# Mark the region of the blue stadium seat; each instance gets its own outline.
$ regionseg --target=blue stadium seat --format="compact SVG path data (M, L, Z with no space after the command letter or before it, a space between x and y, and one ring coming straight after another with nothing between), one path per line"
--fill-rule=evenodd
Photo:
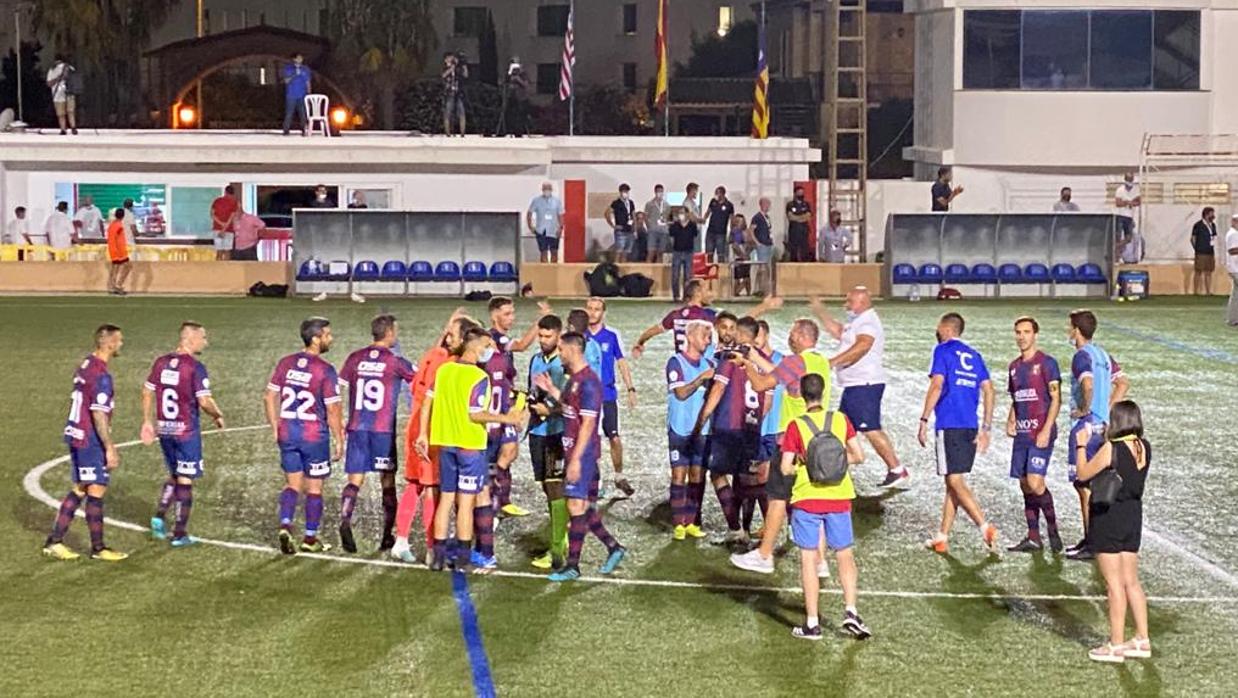
M1032 263L1025 266L1023 271L1025 283L1048 283L1051 279L1050 271L1046 265L1039 263Z
M915 267L911 264L901 263L895 265L893 269L893 283L898 284L906 284L917 283L918 279Z
M943 271L941 265L929 263L921 266L918 272L918 278L919 282L928 284L941 283L943 279Z
M983 284L996 283L998 280L998 274L993 265L985 263L979 263L972 267L970 273L970 278L973 283L985 283Z
M426 282L434 280L434 270L429 261L419 260L413 262L409 265L407 279L412 282Z
M296 280L304 282L317 281L323 279L323 274L315 268L315 264L313 260L306 260L300 267L296 276Z
M1077 281L1075 269L1072 265L1064 263L1059 263L1052 266L1051 275L1055 283L1074 283Z
M944 279L946 283L967 283L972 280L968 267L963 264L954 263L946 266L944 272Z
M407 274L407 265L401 260L389 260L383 264L380 274L380 280L385 281L404 281Z
M1010 263L1000 265L997 273L1000 283L1009 284L1023 283L1023 273L1020 265Z
M380 270L376 262L369 260L358 261L352 272L352 279L355 281L377 281L380 277Z
M1107 279L1105 274L1100 265L1093 263L1086 263L1079 266L1077 272L1077 280L1082 283L1091 284L1107 284Z
M460 281L462 277L459 264L453 261L441 261L435 267L433 276L433 280L439 282L445 282Z
M464 264L462 276L465 281L476 282L483 282L487 280L486 267L484 263L479 261L469 261Z
M489 271L489 277L491 281L498 282L517 282L518 276L515 267L511 262L503 261L497 261L492 264Z
M340 260L335 260L325 265L325 271L321 277L322 280L329 281L339 281L341 282L350 280L352 265L346 261ZM332 272L332 267L336 267L336 271Z

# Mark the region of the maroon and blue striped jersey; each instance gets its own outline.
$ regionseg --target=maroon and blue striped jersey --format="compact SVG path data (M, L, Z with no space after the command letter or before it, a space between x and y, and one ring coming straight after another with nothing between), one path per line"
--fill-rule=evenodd
M1008 371L1008 392L1012 397L1015 416L1016 435L1036 437L1047 421L1051 402L1050 385L1057 382L1060 386L1061 378L1059 366L1054 358L1039 351L1030 360L1024 360L1021 356L1010 363Z
M480 365L489 378L491 394L490 399L490 413L500 414L508 412L513 404L516 374L510 337L497 329L491 328L489 332L496 349L490 360ZM503 424L488 424L487 429L492 433L501 431Z
M154 394L158 418L156 425L158 435L186 441L196 437L200 434L199 398L211 395L209 380L206 367L192 355L173 351L156 359L144 384L145 388Z
M415 375L415 369L409 361L397 355L387 347L372 345L353 352L348 356L339 373L341 383L348 386L350 402L347 432L362 431L381 433L393 433L396 426L399 397L402 382L411 382Z
M299 352L285 357L279 361L266 390L277 393L280 399L279 414L278 439L281 444L298 444L317 443L329 439L326 408L328 404L338 403L341 399L338 389L338 376L334 367L319 356L304 352Z
M762 395L753 389L745 370L733 361L726 360L721 363L713 380L725 386L725 390L712 416L712 427L714 431L759 431L762 415Z
M571 375L561 394L561 406L564 423L562 442L564 457L570 459L577 441L580 437L582 417L591 417L595 419L595 427L589 430L587 443L581 459L582 463L596 463L600 457L600 437L596 424L601 412L603 400L603 389L600 379L591 368L585 367Z
M86 357L74 374L70 410L63 433L65 441L72 448L100 447L102 445L95 428L92 413L96 411L102 412L110 417L114 404L112 378L107 369L107 363L92 354Z
M716 313L712 308L688 305L668 312L660 324L665 330L672 330L674 341L674 352L679 353L686 350L686 327L690 322L699 320L713 324Z

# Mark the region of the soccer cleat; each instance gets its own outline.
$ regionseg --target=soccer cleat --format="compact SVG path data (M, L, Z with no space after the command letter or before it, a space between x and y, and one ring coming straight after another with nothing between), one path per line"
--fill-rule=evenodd
M946 554L949 548L948 543L948 539L939 533L924 542L924 547L938 554Z
M820 560L817 565L817 575L819 579L829 579L831 575L830 573L829 566L826 560Z
M117 562L122 561L128 558L128 554L116 551L106 547L91 553L91 559L109 562Z
M1038 540L1031 539L1030 537L1026 537L1018 543L1007 547L1007 551L1014 552L1037 552L1043 550L1043 544Z
M626 478L622 477L619 477L614 480L614 485L616 489L623 493L625 498L629 498L633 495L635 490Z
M339 528L339 534L342 549L348 553L356 553L357 549L356 544L350 524L342 523Z
M281 529L279 533L279 543L280 551L286 555L293 555L296 553L296 549L291 532L287 529Z
M500 509L500 514L507 517L521 517L528 516L530 512L513 503L509 503Z
M729 559L732 565L742 570L764 574L772 574L774 571L774 561L772 557L767 559L761 556L759 548L756 548L744 554L732 554Z
M1145 659L1151 658L1152 654L1150 642L1149 638L1132 638L1120 646L1124 657L1129 658Z
M318 539L314 539L313 542L307 539L302 541L299 548L300 552L311 553L324 553L331 550L332 546Z
M882 482L877 486L884 490L896 488L901 489L907 489L910 485L910 472L904 468L901 473L894 471L887 471L886 475Z
M167 537L165 527L165 521L160 517L155 516L150 519L150 530L152 538L158 540L165 540Z
M1060 536L1058 532L1055 530L1049 532L1048 535L1050 548L1054 554L1060 554L1063 550L1063 544Z
M419 561L409 547L406 547L398 549L393 548L390 553L393 558L410 565L417 565Z
M573 581L579 579L581 574L577 568L573 567L566 567L547 576L548 581L559 583Z
M1088 656L1091 660L1104 663L1123 663L1125 659L1123 645L1115 645L1108 643L1089 651Z
M552 563L553 561L551 552L548 551L543 554L535 558L531 562L532 566L538 569L548 570L552 568Z
M366 301L365 297L361 294L355 291L350 294L351 300L355 303L365 303Z
M675 525L673 532L673 539L677 541L682 541L686 539L687 531L686 527L682 525Z
M844 617L842 624L842 628L856 639L863 640L869 638L872 634L870 630L864 623L858 614L851 611L846 611Z
M390 551L395 547L395 536L389 532L383 535L378 550L379 553Z
M819 624L811 628L805 624L793 628L792 633L793 637L800 639L815 641L821 640L823 636L822 628Z
M428 553L431 557L428 566L431 571L439 572L445 570L446 562L444 556L432 552Z
M1087 547L1088 543L1086 537L1080 539L1077 543L1073 545L1068 547L1065 551L1068 556L1073 553L1079 550Z
M1000 550L998 538L998 530L992 523L986 523L982 528L982 535L984 543L991 554L998 555Z
M488 574L498 568L496 557L492 555L488 557L481 555L478 551L473 551L470 556L470 563L475 573L480 574Z
M606 575L612 574L626 555L626 548L619 546L610 552L605 562L600 569L600 573Z
M1072 551L1068 551L1065 556L1068 559L1076 561L1090 561L1095 559L1095 555L1089 546L1085 545Z
M63 561L71 561L79 559L81 556L67 547L62 543L54 543L43 548L42 551L44 556Z
M694 524L690 524L685 527L685 532L688 537L699 539L704 538L706 535L699 525Z
M187 535L183 535L172 539L170 543L171 547L178 548L187 547L198 543L200 539Z

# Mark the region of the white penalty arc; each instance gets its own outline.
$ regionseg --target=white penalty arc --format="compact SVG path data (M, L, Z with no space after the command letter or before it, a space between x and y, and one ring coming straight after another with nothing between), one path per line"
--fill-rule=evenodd
M1043 602L1066 601L1100 602L1106 599L1100 595L1068 594L998 594L983 592L952 592L861 589L860 596L908 599L953 599L998 602ZM613 577L582 576L578 582L627 586L757 593L777 593L798 594L802 591L797 587L788 587ZM23 478L23 488L33 498L54 510L59 508L60 502L42 489L41 478L50 470L69 461L69 455L62 455L34 466ZM366 565L383 568L428 572L427 568L391 560L311 553L298 553L295 557L327 561L335 563ZM1238 604L1238 596L1195 597L1179 596L1148 596L1151 602L1169 604ZM282 555L277 548L258 544L203 538L197 538L201 544L274 556ZM545 581L543 574L505 570L495 570L486 576ZM139 532L148 532L149 527L106 516L105 523L114 527ZM251 425L202 432L206 435L223 434L269 429L269 425ZM141 445L140 439L116 444L118 449ZM822 594L841 595L841 589L822 589Z

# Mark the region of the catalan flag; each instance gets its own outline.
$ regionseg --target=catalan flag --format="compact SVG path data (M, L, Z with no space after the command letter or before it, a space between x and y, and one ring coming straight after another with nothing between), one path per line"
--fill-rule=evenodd
M769 73L766 46L766 38L764 13L762 13L758 36L758 48L757 71L754 89L754 100L752 114L752 122L751 137L757 139L764 139L768 137L770 117L768 101Z
M656 81L654 101L655 106L660 108L666 105L669 91L668 67L669 63L667 43L668 37L668 6L669 0L659 0L657 28L655 42L655 50L657 65Z

